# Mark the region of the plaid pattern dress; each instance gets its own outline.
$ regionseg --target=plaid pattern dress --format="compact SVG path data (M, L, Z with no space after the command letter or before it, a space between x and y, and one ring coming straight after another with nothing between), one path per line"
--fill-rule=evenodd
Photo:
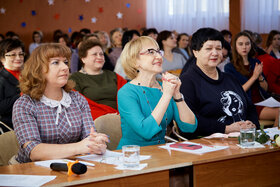
M90 129L94 124L88 104L85 98L77 92L72 91L68 93L71 99L71 103L69 107L61 106L62 110L59 114L58 122L56 123L57 111L58 107L52 107L48 106L42 102L31 99L28 95L24 95L19 98L15 103L13 109L13 120L14 128L20 147L18 155L17 160L22 163L31 161L30 156L32 149L36 146L41 143L56 144L64 144L77 142L83 139L89 135ZM25 143L30 142L25 148L22 148ZM68 124L70 120L71 124Z

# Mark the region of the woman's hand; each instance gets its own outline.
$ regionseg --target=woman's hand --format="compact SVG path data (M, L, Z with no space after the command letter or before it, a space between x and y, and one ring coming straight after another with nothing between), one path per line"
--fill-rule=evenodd
M109 142L107 135L100 133L95 132L94 128L92 126L90 134L87 138L83 139L80 143L81 143L81 147L82 151L81 153L86 153L101 154L105 153L107 147L106 142Z
M225 133L238 132L240 132L241 127L243 129L252 128L256 128L255 123L254 125L251 121L247 120L248 121L241 121L230 124L232 125L227 125L225 131Z
M167 72L162 74L162 83L163 93L168 95L172 97L175 93L177 88L177 83L176 78L177 78L176 76L171 74Z
M253 76L256 81L259 77L260 76L261 76L263 69L263 63L260 64L256 63L253 74L252 76Z

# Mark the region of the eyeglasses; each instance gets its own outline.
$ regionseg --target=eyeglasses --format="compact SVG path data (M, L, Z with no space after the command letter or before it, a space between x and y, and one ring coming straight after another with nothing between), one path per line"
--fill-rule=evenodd
M147 49L147 51L146 51L138 54L142 55L146 55L145 54L156 56L158 54L161 56L163 56L163 54L161 50L159 49L155 50L157 49L149 48L151 49Z
M23 51L22 53L18 53L18 54L15 53L11 54L7 54L4 56L9 57L11 57L9 58L15 59L17 55L18 56L21 58L24 58L25 54Z

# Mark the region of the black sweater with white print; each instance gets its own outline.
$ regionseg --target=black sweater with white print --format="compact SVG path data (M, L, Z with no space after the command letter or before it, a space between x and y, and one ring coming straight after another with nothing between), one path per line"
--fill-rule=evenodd
M198 127L194 133L183 133L184 136L189 139L194 139L203 136L208 136L214 133L225 133L225 127L235 122L250 120L256 125L257 129L259 128L258 116L255 107L248 98L241 85L233 76L222 72L218 69L219 78L216 80L210 78L202 72L200 68L194 62L180 77L182 84L180 90L184 97L187 104L197 117L198 123Z

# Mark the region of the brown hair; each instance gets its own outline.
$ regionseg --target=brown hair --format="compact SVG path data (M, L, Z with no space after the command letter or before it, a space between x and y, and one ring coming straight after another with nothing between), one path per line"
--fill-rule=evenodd
M280 31L276 30L271 30L269 34L266 42L266 46L267 48L272 44L273 38L275 35L280 34Z
M248 38L249 38L251 44L251 48L248 54L248 57L253 57L255 55L255 51L253 41L250 35L246 32L240 32L234 37L232 51L232 55L233 59L232 60L234 66L236 70L242 74L242 75L247 76L249 75L249 71L245 68L242 56L237 52L236 45L236 41L237 41L239 37L244 36Z
M71 51L68 47L61 44L55 43L47 43L39 46L40 47L35 48L31 55L24 65L24 67L21 73L19 81L19 86L23 94L29 95L32 99L39 100L43 96L47 83L46 79L43 75L49 71L49 62L50 58L57 57L65 57L70 63ZM74 82L69 80L63 88L66 92L70 92L74 87ZM71 66L69 62L68 67Z

